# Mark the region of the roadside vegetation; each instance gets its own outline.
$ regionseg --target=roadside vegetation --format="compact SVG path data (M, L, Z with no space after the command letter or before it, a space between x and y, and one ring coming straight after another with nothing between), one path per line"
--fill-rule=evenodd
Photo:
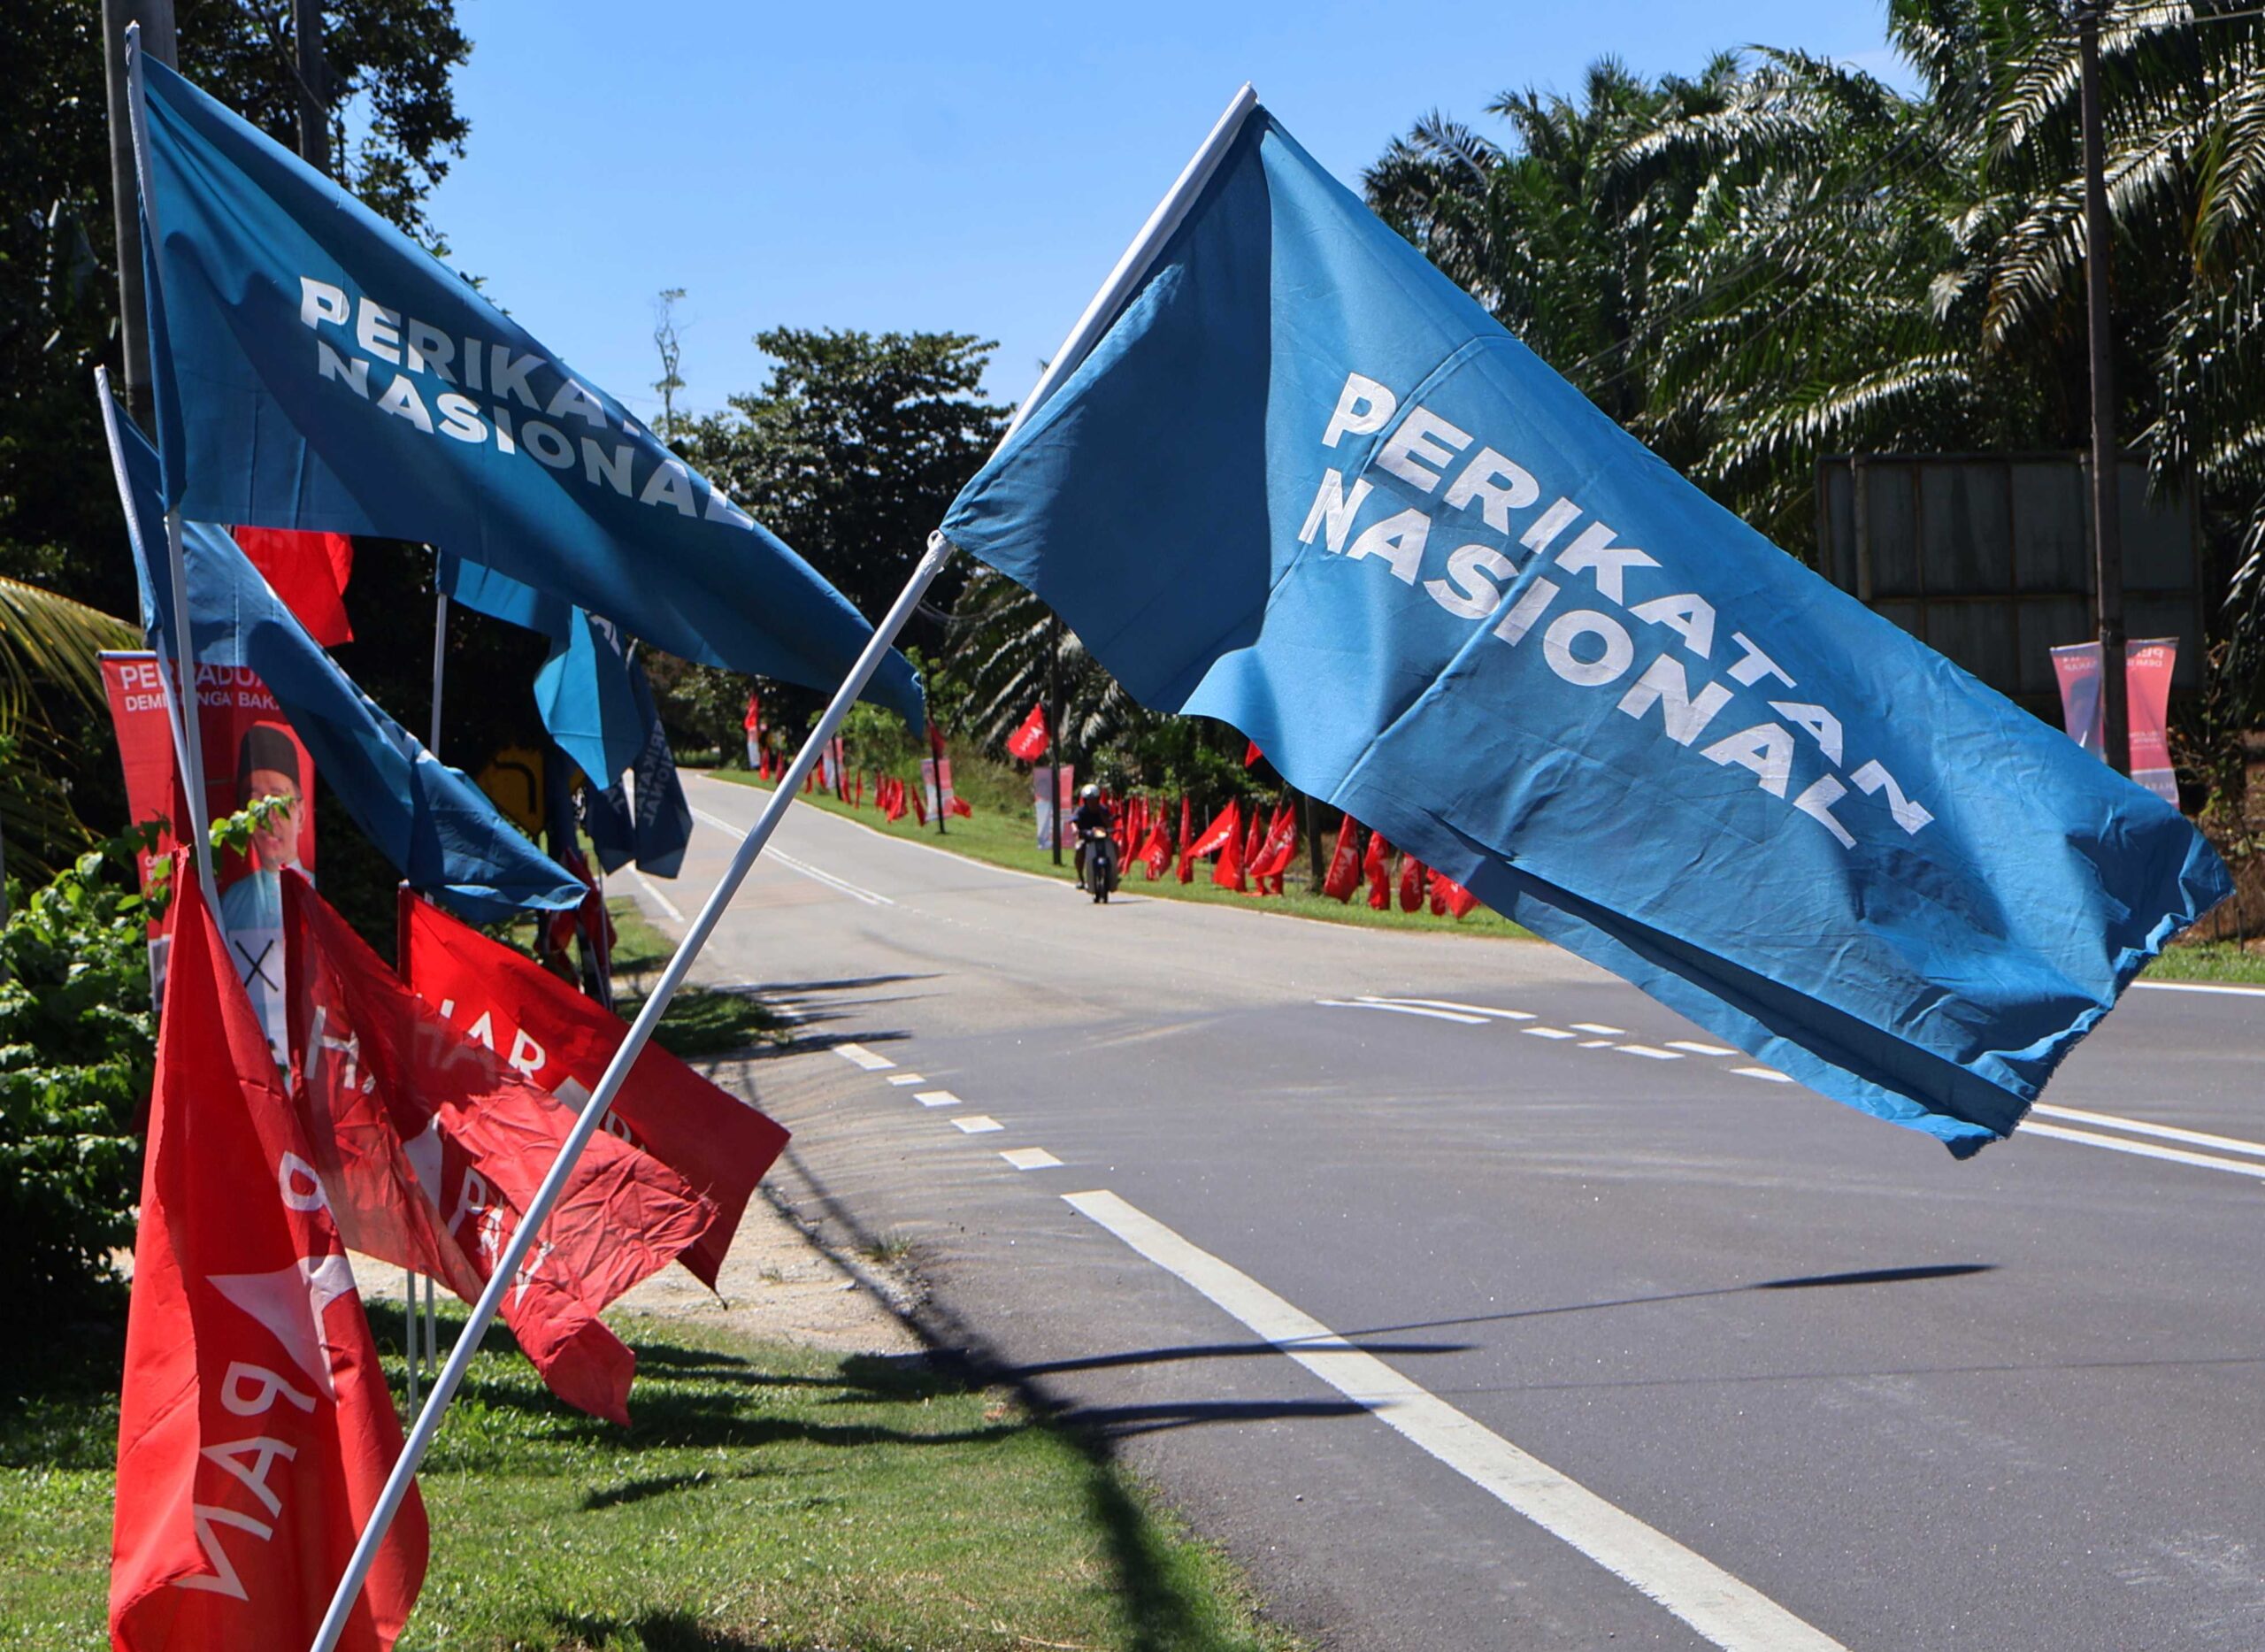
M1263 1622L1230 1564L1188 1536L1098 1450L1028 1410L1016 1394L928 1359L836 1356L640 1315L611 1317L639 1357L630 1431L592 1420L553 1401L500 1327L489 1335L419 1479L432 1530L431 1569L401 1652L753 1652L754 1648L944 1652L1066 1648L1151 1652L1293 1652L1291 1637ZM54 1649L104 1645L119 1342L115 1329L12 1352L0 1396L0 1552L8 1555L8 1587L0 1593L0 1645ZM380 1348L400 1346L399 1308L378 1304L371 1312ZM397 1393L407 1373L387 1358Z

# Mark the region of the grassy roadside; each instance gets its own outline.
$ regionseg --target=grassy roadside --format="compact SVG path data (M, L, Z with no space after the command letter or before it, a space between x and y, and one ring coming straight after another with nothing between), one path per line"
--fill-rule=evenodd
M632 1430L622 1431L560 1408L499 1333L478 1358L420 1479L433 1535L429 1575L401 1652L680 1652L802 1648L1135 1648L1151 1652L1287 1652L1295 1643L1260 1620L1229 1564L1158 1514L1125 1475L998 1390L925 1363L825 1354L638 1315L613 1318L640 1356ZM95 1337L70 1360L43 1362L34 1393L0 1392L0 1552L8 1556L0 1644L32 1648L100 1648L104 1634L118 1348L116 1337ZM398 1309L372 1310L380 1346L399 1346Z
M1168 866L1165 879L1151 885L1137 869L1125 885L1128 894L1238 905L1249 909L1364 926L1443 931L1495 939L1539 939L1524 928L1482 907L1460 923L1428 913L1372 912L1360 895L1346 904L1308 892L1294 881L1286 895L1261 900L1216 887L1200 869L1194 884L1180 886ZM971 818L951 820L947 835L939 839L933 824L923 829L909 815L892 826L873 808L853 809L831 796L811 794L802 801L894 836L912 839L991 864L1068 880L1074 876L1068 866L1055 868L1049 851L1036 847L1032 816L979 811ZM2142 980L2265 985L2265 952L2245 949L2231 942L2209 941L2175 945L2145 968ZM706 771L714 779L767 790L771 788L741 770Z
M1168 863L1163 878L1152 883L1137 865L1121 883L1125 895L1190 901L1368 927L1456 932L1497 939L1534 939L1528 931L1482 907L1461 922L1428 912L1372 911L1361 894L1342 903L1307 890L1299 880L1305 863L1302 849L1282 896L1257 897L1219 887L1209 881L1208 864L1200 864L1194 881L1183 886ZM972 817L949 819L946 834L940 836L933 821L922 828L910 813L892 826L873 807L852 808L828 795L811 793L801 801L890 835L942 849L988 864L1074 883L1074 872L1065 846L1063 864L1055 866L1051 850L1037 847L1033 815L1027 810L1014 813L979 808ZM741 770L704 771L710 778L768 791L772 788Z

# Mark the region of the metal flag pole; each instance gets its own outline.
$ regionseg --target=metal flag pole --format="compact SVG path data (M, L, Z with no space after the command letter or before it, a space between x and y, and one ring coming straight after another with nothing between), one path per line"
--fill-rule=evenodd
M181 713L183 776L198 872L209 906L216 914L220 911L210 843L209 801L206 790L199 722L193 625L188 608L179 511L168 509L164 522L175 627L181 634L169 638L180 681L178 701ZM161 235L151 187L140 24L134 23L126 29L131 127L142 224L151 244ZM157 265L154 256L149 263L153 281Z
M445 657L450 600L446 591L437 591L435 607L430 703L430 722L427 749L437 760L440 755Z
M589 1098L494 1268L465 1326L459 1332L353 1552L313 1645L313 1652L334 1652L380 1544L467 1369L583 1149L610 1107L631 1068L722 915L848 710L879 666L918 601L954 553L950 543L934 534L910 578L812 730L687 931Z
M445 591L436 590L427 750L438 760L441 743L445 657L450 599ZM419 1359L417 1329L417 1273L411 1269L407 1277L410 1370L408 1402L412 1410L418 1405ZM425 1314L422 1359L427 1368L437 1364L437 1318L434 1283L427 1278L425 1288Z
M456 1341L359 1536L310 1652L334 1652L379 1550L457 1388L572 1171L691 966L819 757L956 547L940 531L932 534L910 576L802 744L660 976L513 1233ZM1089 351L1216 168L1256 97L1247 82L1122 257L1002 434L1001 448Z

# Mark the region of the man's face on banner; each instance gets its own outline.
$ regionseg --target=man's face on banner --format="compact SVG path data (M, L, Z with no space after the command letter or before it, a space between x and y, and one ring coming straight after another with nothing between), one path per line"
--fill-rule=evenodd
M244 804L272 796L288 800L285 806L275 811L252 834L252 844L260 870L274 871L300 865L301 793L296 775L274 769L253 768L248 775Z

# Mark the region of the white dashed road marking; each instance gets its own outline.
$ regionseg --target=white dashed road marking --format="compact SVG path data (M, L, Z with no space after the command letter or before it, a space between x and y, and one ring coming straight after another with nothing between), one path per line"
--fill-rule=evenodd
M1632 1043L1615 1047L1621 1052L1662 1061L1681 1060L1683 1056L1674 1050Z
M887 1082L894 1086L905 1087L921 1084L927 1082L923 1075L912 1072L892 1073L888 1078Z
M1025 1171L1059 1167L1063 1162L1044 1149L1026 1148L1002 1151L1000 1156L1015 1168Z
M1794 1082L1788 1075L1770 1068L1759 1066L1742 1066L1731 1070L1736 1074L1780 1083Z
M968 1134L983 1133L1002 1131L1005 1126L986 1114L954 1118L951 1121L957 1129Z
M1474 1026L1484 1025L1487 1017L1378 1000L1340 1000L1322 999L1314 1001L1318 1006L1350 1008L1385 1011Z
M925 1108L938 1108L959 1106L963 1100L949 1090L937 1089L916 1093L915 1099Z
M1605 1037L1625 1036L1626 1029L1604 1024L1583 1023L1570 1023L1575 1030Z
M1578 1034L1550 1027L1541 1026L1528 1026L1518 1029L1524 1034L1553 1040L1564 1040L1575 1038Z
M893 1060L880 1056L856 1042L842 1042L831 1047L836 1054L864 1070L871 1072L894 1069L896 1064Z
M1142 1256L1180 1279L1345 1396L1515 1511L1636 1587L1716 1646L1744 1652L1847 1652L1847 1648L1700 1555L1531 1456L1235 1269L1108 1191L1064 1195L1065 1202Z
M1668 1041L1666 1048L1700 1056L1727 1057L1736 1056L1739 1052L1731 1049L1679 1040Z
M1373 995L1360 995L1360 1003L1408 1006L1459 1012L1470 1016L1519 1021L1529 1021L1536 1018L1532 1012L1424 998L1390 997Z

